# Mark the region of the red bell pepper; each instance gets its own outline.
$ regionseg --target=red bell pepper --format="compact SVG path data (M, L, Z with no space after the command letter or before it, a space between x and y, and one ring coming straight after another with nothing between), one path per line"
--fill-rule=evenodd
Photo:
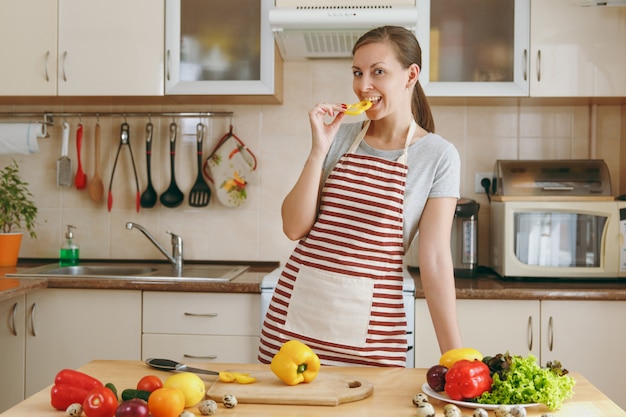
M51 390L51 405L58 410L66 410L69 405L73 403L82 403L92 389L105 386L99 380L81 372L69 369L63 369L56 375L54 384Z
M492 381L489 367L481 361L477 360L470 361L468 360L459 360L450 368L446 374L446 380L444 390L449 397L454 400L465 400L477 397L483 393L491 389Z

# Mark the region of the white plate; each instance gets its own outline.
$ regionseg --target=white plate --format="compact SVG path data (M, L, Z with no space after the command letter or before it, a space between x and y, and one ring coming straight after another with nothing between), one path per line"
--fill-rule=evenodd
M501 405L497 404L483 404L472 402L467 402L455 400L450 399L445 393L441 392L442 393L437 392L430 388L429 383L424 383L422 387L423 392L429 396L433 398L460 406L470 408L482 408L486 410L493 410L497 409ZM531 407L539 405L538 403L531 403L529 404L519 404L519 406L524 407Z

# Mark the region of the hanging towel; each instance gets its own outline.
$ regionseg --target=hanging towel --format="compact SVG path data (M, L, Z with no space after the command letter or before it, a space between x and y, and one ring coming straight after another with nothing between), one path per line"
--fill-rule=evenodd
M47 129L45 123L0 123L0 155L25 154L31 154L39 151L37 138L45 137L47 133Z

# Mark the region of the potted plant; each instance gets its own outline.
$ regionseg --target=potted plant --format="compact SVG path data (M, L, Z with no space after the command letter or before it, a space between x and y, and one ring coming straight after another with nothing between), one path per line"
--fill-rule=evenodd
M36 238L35 227L38 210L32 199L33 197L28 188L28 184L21 179L17 162L13 159L11 163L0 170L0 212L0 266L16 266L20 247L24 230L28 232L31 238Z

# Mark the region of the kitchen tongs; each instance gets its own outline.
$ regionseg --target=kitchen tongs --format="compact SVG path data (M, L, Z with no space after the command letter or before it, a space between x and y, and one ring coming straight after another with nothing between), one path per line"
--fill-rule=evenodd
M176 371L197 373L204 374L215 375L219 375L219 372L213 371L197 368L190 367L172 360L166 359L149 358L144 361L147 365L156 369L168 371Z
M129 138L129 125L125 121L121 126L120 140L111 174L109 185L107 207L108 205L108 211L111 211L113 200L112 188L113 180L120 152L123 146L127 146L130 154L136 185L136 211L139 212L140 206L140 191L136 167Z

